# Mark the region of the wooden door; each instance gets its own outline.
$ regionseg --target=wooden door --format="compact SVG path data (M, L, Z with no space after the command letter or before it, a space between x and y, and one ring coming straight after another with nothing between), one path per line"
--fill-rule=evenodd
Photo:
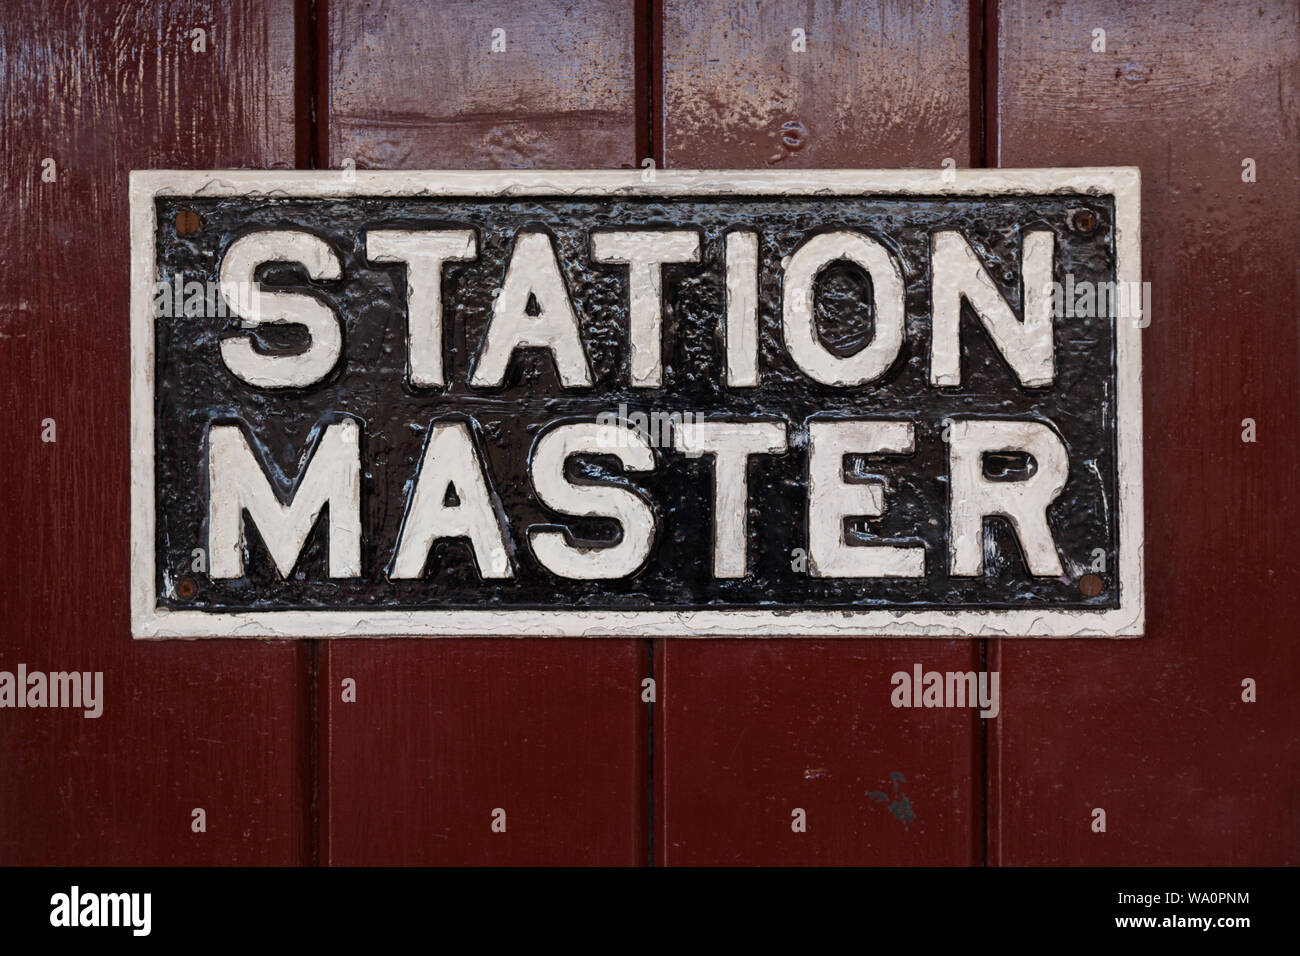
M570 0L524 4L505 0L212 0L51 6L15 0L0 21L4 159L9 187L0 306L1 667L103 672L103 716L51 710L0 711L0 764L17 770L0 789L0 863L318 864L1294 864L1300 851L1297 807L1297 520L1300 204L1300 13L1292 0L1218 3L1020 0ZM1132 640L493 639L132 642L128 623L127 173L134 168L639 168L647 160L668 168L751 168L1138 165L1143 173L1143 260L1154 307L1144 338L1148 635ZM891 707L889 675L918 663L931 670L999 670L1002 712L987 722L968 709L902 710ZM911 815L896 814L870 793L905 797Z

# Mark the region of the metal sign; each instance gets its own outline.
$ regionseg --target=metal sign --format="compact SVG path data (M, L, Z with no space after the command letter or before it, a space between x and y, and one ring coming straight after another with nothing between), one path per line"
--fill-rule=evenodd
M132 610L136 637L435 635L1133 636L1143 629L1138 172L1132 168L1004 171L640 172L139 172L132 174Z

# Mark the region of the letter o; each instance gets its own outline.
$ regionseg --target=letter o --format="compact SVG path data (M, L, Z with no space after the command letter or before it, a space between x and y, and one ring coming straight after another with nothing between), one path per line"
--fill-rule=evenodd
M881 376L896 359L903 341L905 308L903 278L898 262L883 245L859 233L846 230L815 235L802 244L791 257L783 282L783 338L789 354L802 371L815 381L827 385L847 387L865 384ZM829 352L819 339L814 319L814 282L826 265L840 259L848 259L871 276L875 323L873 340L852 356L842 357Z

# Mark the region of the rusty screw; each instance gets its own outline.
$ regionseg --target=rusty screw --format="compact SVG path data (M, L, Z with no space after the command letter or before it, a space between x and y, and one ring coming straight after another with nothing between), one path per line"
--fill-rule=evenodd
M200 227L200 220L197 214L191 210L183 210L178 212L175 218L175 227L178 234L184 236L195 233Z
M1094 573L1089 573L1081 577L1078 582L1080 591L1084 596L1089 598L1098 596L1103 591L1103 582L1100 576Z
M1091 210L1083 208L1073 210L1070 214L1070 227L1073 231L1084 234L1089 234L1095 229L1098 223L1097 217Z
M194 597L197 592L197 584L191 577L182 577L177 581L175 589L176 595L183 600L188 600Z

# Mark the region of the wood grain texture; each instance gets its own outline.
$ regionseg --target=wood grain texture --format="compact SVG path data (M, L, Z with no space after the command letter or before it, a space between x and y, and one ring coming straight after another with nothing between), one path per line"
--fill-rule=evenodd
M1143 334L1148 634L1123 642L1000 642L1003 706L992 753L993 861L1006 864L1293 864L1300 860L1300 818L1297 801L1300 653L1296 641L1298 580L1295 531L1300 518L1297 332L1300 183L1300 8L1288 0L1129 4L1113 0L1067 3L998 0L996 130L1002 166L1137 165L1143 173L1143 272L1152 285L1152 320ZM1258 680L1258 703L1243 703L1241 680ZM1091 810L1107 810L1107 832L1091 832ZM1258 443L1241 441L1246 417L1257 422ZM1258 182L1242 182L1244 157L1257 163ZM1093 29L1106 30L1106 52L1092 52Z
M339 864L641 864L647 858L646 705L640 702L640 681L649 671L644 644L638 640L499 639L335 642L325 647L321 677L324 862ZM633 6L628 3L590 0L561 4L373 2L330 0L330 76L327 94L331 166L353 157L359 168L602 167L632 166L636 144ZM341 704L339 689L345 676L357 680L357 703ZM506 51L491 54L492 29L505 30ZM506 833L491 832L492 812L506 810Z
M360 168L557 168L579 164L602 166L630 165L634 154L634 4L612 0L527 4L506 0L454 0L430 4L407 0L329 1L331 72L328 117L330 156L334 166L351 157ZM491 53L495 30L505 49Z
M746 168L777 166L870 168L939 167L946 156L966 167L970 156L969 10L967 0L894 0L882 3L859 0L824 0L747 3L734 0L664 0L662 29L664 53L662 135L668 162L679 168L721 168L743 160ZM806 51L793 52L793 30L804 30Z
M656 862L671 865L756 864L965 864L982 860L982 730L969 710L903 710L890 707L890 674L921 662L928 671L979 668L980 642L931 640L777 640L656 641L659 690L655 732ZM829 2L753 4L722 0L707 3L665 0L662 33L663 141L666 167L938 167L948 155L965 167L970 153L969 14L966 2L906 3ZM906 823L866 793L894 795L894 773L917 819ZM791 31L798 26L808 36L806 53L791 51ZM800 807L807 813L807 833L792 832L792 811Z
M1143 170L1143 255L1156 313L1144 334L1148 637L1130 641L992 642L989 666L1002 672L1002 713L992 724L987 778L981 721L969 710L894 710L888 703L892 671L982 667L979 641L655 641L654 834L649 834L645 641L503 639L333 642L318 649L272 642L131 642L128 625L127 172L134 168L290 167L311 153L302 61L306 3L203 0L84 5L11 0L0 23L0 96L9 209L0 220L0 500L0 669L104 671L105 716L34 709L0 711L0 864L267 864L322 863L641 864L653 839L657 864L965 864L984 860L984 803L989 802L988 862L1007 864L1295 864L1300 857L1295 771L1298 761L1297 518L1300 208L1300 18L1293 0L1173 2L985 0L995 53L988 76L991 160L1007 167L1131 163ZM968 2L697 2L317 0L323 37L318 93L321 162L385 168L635 166L649 138L660 163L680 167L931 167L975 154ZM907 798L916 818L906 824L867 792ZM318 780L309 779L313 716L319 733ZM1241 702L1242 678L1258 680L1259 703ZM1092 808L1107 809L1107 833L1090 831ZM207 810L207 833L190 831L192 808ZM357 681L357 703L340 702L341 680ZM807 811L807 833L790 831L793 808ZM1258 442L1241 443L1242 419L1257 422ZM1107 30L1107 53L1090 51L1094 28ZM1256 160L1258 182L1241 182L1243 158ZM57 443L41 442L43 419L56 419ZM496 807L507 811L507 833L490 831ZM206 53L191 50L193 28L206 29ZM643 54L653 36L659 52L657 76ZM313 783L321 801L317 835L309 807ZM44 158L57 162L57 182L41 182ZM791 51L793 28L807 33L807 52ZM492 30L505 30L506 51L491 54Z
M305 859L305 689L300 649L284 643L205 642L133 643L128 618L129 406L127 176L136 167L292 166L293 161L293 10L290 2L176 2L158 5L9 2L0 21L0 94L5 120L0 136L9 196L0 224L0 448L0 497L6 502L0 538L0 669L103 671L105 703L98 720L70 710L5 710L0 718L0 759L8 783L0 789L0 864L290 864ZM207 832L191 832L191 809L206 810ZM206 30L206 53L192 51L189 31ZM42 442L42 420L55 419L57 442ZM56 162L57 181L42 182L42 160Z

